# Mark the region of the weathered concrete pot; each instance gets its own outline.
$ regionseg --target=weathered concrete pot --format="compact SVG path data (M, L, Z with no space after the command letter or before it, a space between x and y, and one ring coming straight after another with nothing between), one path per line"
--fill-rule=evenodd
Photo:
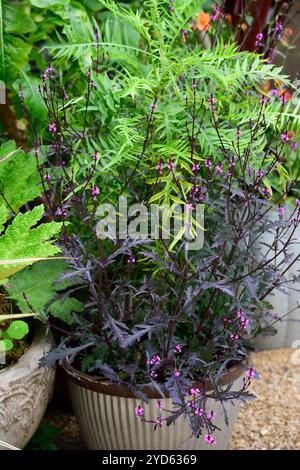
M51 349L52 343L51 337L46 337L45 328L38 328L30 347L19 360L17 363L7 367L0 371L0 440L21 449L25 447L37 429L42 419L48 403L52 395L55 376L55 368L46 368L38 366L40 359ZM5 447L0 447L2 451Z
M278 322L273 326L278 332L273 336L269 336L255 339L255 345L259 350L285 348L295 348L299 347L300 341L300 310L296 308L300 303L300 283L293 282L286 288L286 292L276 289L265 299L273 305L272 313L283 320ZM297 227L293 236L293 245L288 249L294 260L299 255L300 251L300 223ZM292 280L294 275L299 275L300 271L300 258L290 269L288 273L289 279ZM259 243L263 242L271 243L274 235L266 233L256 246L259 250ZM287 213L289 216L292 212L291 207L287 207ZM272 217L275 221L278 216L275 211ZM286 236L286 240L291 234L291 229ZM295 312L286 315L293 310Z
M142 422L135 417L134 408L141 404L141 400L136 399L126 386L119 386L106 381L100 381L78 371L67 364L66 369L69 380L69 388L74 411L81 430L82 436L88 448L94 450L201 450L228 449L234 426L240 407L238 403L234 405L228 404L229 427L225 424L220 404L214 400L208 398L207 409L215 412L218 418L213 422L223 430L213 434L218 444L212 446L205 444L202 439L191 438L191 430L186 420L182 417L176 420L176 424L168 427L158 427L154 432L153 425ZM143 390L149 396L149 403L145 405L145 416L150 419L156 419L158 415L157 401L161 399L165 409L172 409L172 403L171 399L162 400L154 389L148 388ZM239 390L242 385L243 368L237 365L223 376L221 383L226 384L233 383L233 390Z

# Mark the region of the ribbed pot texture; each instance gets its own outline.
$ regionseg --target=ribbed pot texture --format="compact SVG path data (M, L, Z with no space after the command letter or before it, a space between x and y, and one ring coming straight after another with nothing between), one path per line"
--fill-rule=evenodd
M141 400L128 396L121 396L120 390L113 393L114 385L110 384L104 392L97 390L97 381L90 378L86 381L87 376L77 371L74 378L74 369L69 366L67 368L69 388L73 409L80 427L82 436L88 449L95 450L214 450L223 450L228 448L236 419L238 415L240 406L237 402L234 406L228 403L227 408L229 420L229 427L225 424L220 404L214 400L208 399L207 410L213 410L217 415L215 424L223 430L214 433L217 444L212 446L205 444L202 438L198 439L191 437L191 430L187 421L182 416L177 420L175 425L158 427L154 432L154 425L141 422L135 415L134 411L135 407L142 404ZM148 404L143 405L145 409L145 418L155 419L160 415L157 406L158 398L151 398ZM242 368L230 378L235 379L233 389L240 390L242 383ZM172 402L169 398L162 401L164 409L172 409Z
M277 322L274 326L277 332L274 336L269 336L262 338L255 339L255 345L259 350L285 348L298 348L300 344L300 311L296 308L300 303L300 282L291 282L285 292L277 288L265 299L273 305L272 313L283 320ZM289 248L288 252L292 255L293 260L300 254L300 225L297 226L293 238L294 244ZM272 244L274 239L273 235L267 233L257 242L257 247L263 253L267 248L261 244L261 242ZM290 269L288 275L291 281L294 276L299 274L300 270L300 258ZM276 211L273 216L275 220L279 217ZM287 207L287 214L291 215L291 209ZM290 235L291 229L286 236L287 239ZM289 316L287 312L292 312ZM272 318L269 323L273 323Z

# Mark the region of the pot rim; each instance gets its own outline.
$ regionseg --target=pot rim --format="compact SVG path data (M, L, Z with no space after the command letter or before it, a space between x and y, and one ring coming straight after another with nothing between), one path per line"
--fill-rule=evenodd
M76 369L67 361L65 361L62 366L70 381L84 388L97 393L113 396L128 398L136 398L129 385L119 384L103 379L97 379ZM233 366L223 374L218 382L218 385L223 386L229 385L241 377L245 373L244 361L243 361ZM164 398L159 394L158 390L153 387L145 385L139 389L142 392L150 399L159 399ZM206 389L208 391L213 389L212 383L208 378L205 382ZM204 382L200 381L197 381L192 385L195 387L201 388ZM165 393L165 398L169 398L169 395Z

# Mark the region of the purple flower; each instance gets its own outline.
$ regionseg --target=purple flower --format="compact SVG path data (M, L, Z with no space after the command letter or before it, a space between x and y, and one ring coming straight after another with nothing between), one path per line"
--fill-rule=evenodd
M292 151L296 151L298 147L298 146L297 142L292 142L290 146Z
M174 370L174 375L175 377L179 377L181 374L181 372L177 369Z
M237 139L240 139L241 135L240 127L238 125L236 133Z
M169 161L167 166L170 171L173 170L175 166L173 162L171 161Z
M90 83L90 87L92 90L92 88L96 89L97 88L95 82L92 80Z
M51 122L49 125L49 131L53 134L54 134L58 131L57 130L56 126L54 122Z
M196 90L197 84L196 80L194 79L193 78L192 85L193 90Z
M285 212L285 207L281 206L278 208L278 213L280 217L284 216Z
M93 185L92 190L92 197L94 201L96 201L98 194L99 196L100 191L97 185Z
M200 167L199 168L199 164L194 164L192 167L192 171L195 173L198 171Z
M179 354L180 353L182 352L183 346L182 344L178 343L175 347L175 352Z
M97 161L99 157L97 151L94 151L92 158L94 162L95 161L96 162Z
M235 166L235 161L233 156L229 164L230 168L236 167Z
M263 192L265 195L269 195L270 192L269 189L266 187L263 188Z
M66 166L66 162L64 160L60 160L59 164L60 164L61 167L65 167Z
M282 142L286 142L290 139L289 138L288 134L284 133L285 134L281 134L281 140Z
M150 374L151 378L155 379L156 377L157 379L158 374L153 370L151 370Z
M213 411L212 411L207 415L207 419L210 420L210 421L215 419L216 417L216 413Z
M215 105L216 101L212 95L208 101L209 105L209 106L211 110L215 110Z
M283 93L280 97L281 102L284 104L285 104L287 100L286 97L285 93Z
M150 358L151 359L146 361L147 365L159 365L161 363L161 359L158 355L154 355Z
M136 261L135 257L132 255L128 257L127 263L130 264L134 264Z
M296 200L296 205L299 209L300 207L300 200L298 197Z
M200 391L198 388L192 388L191 391L191 395L195 397L195 396L199 395Z
M204 412L203 408L200 408L199 407L195 408L195 412L194 410L195 415L199 416L203 416Z
M65 218L68 216L68 213L66 209L64 208L58 208L56 212L56 215L60 217Z
M260 168L257 172L258 179L259 178L261 178L263 176L263 172Z
M142 408L139 404L135 409L135 415L138 417L140 417L144 415L144 408Z
M220 174L223 172L222 165L223 164L218 164L216 168L216 172Z
M54 70L52 66L49 64L48 67L47 67L45 72L49 74L51 74L53 71Z
M276 97L278 94L278 90L276 89L272 89L270 92L270 93L272 97Z
M211 445L215 445L216 443L216 442L213 436L209 434L206 434L204 438L204 440L207 444Z
M247 378L250 380L253 378L255 378L255 373L253 369L254 368L249 368L247 372L246 373Z
M263 35L262 33L258 33L256 36L255 46L257 47L260 46L261 43L263 39Z
M92 69L88 68L87 75L88 78L92 77L91 76L91 70Z
M211 168L212 164L210 159L207 159L205 162L205 167L209 169Z
M48 172L46 172L45 177L45 181L48 183L50 183L52 178L51 177Z
M158 406L156 407L160 410L163 410L163 406L161 401L158 401L156 406Z
M156 103L152 102L154 103L152 103L148 106L150 106L150 109L153 113L157 111L157 107Z
M156 169L158 174L161 175L162 175L163 171L163 166L161 161L157 164Z
M265 96L261 96L260 102L262 106L263 106L267 104L267 98Z
M283 24L282 22L278 20L275 25L275 31L277 38L280 38L282 35L283 28Z
M239 336L237 333L234 333L230 335L230 339L236 341L234 340L239 340L240 337Z

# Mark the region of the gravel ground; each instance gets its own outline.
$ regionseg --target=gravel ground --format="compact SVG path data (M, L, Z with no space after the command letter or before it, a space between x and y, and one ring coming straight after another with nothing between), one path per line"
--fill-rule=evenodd
M261 379L253 381L253 390L258 398L242 406L233 437L231 449L236 450L244 449L257 450L282 449L289 450L300 449L300 358L298 354L298 361L292 360L292 354L297 354L294 350L282 349L277 350L257 352L252 355L252 365L259 374ZM84 449L78 426L74 417L71 413L63 413L54 409L50 409L47 414L48 420L55 426L61 429L57 445L59 449Z
M252 364L260 375L260 379L253 382L253 390L258 398L242 407L236 426L232 442L232 449L268 450L272 449L299 450L300 446L300 358L297 351L290 349L277 350L257 352L252 355Z

